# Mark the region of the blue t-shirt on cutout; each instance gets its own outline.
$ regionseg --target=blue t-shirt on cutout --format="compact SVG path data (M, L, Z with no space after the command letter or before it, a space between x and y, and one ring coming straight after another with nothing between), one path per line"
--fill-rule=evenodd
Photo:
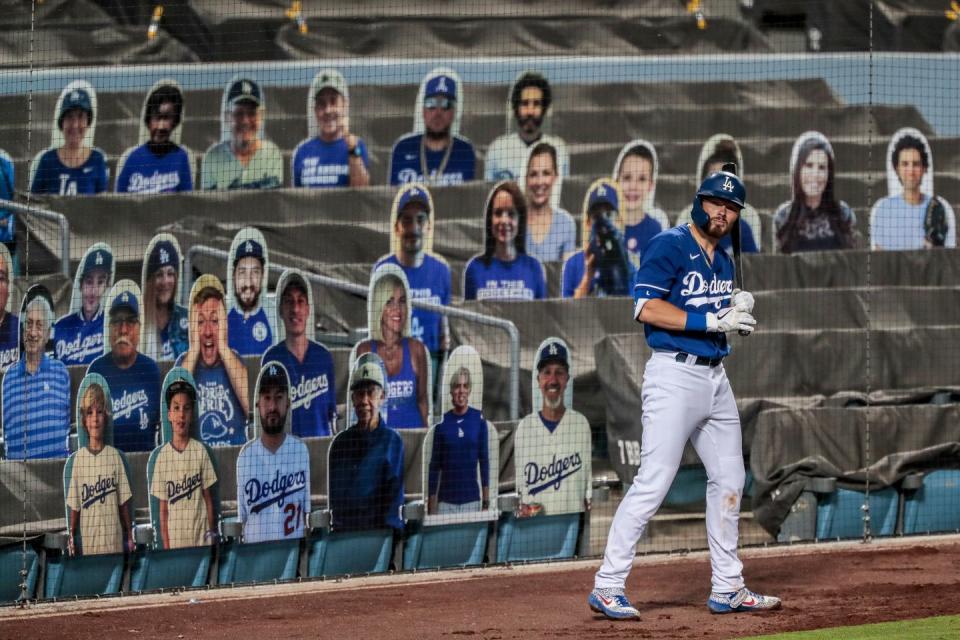
M203 443L213 447L244 444L246 440L246 416L229 379L224 363L221 359L212 367L207 367L199 357L195 367L194 377L197 388L199 407L197 411L200 424L201 439ZM181 366L185 354L176 359L176 366Z
M89 195L106 191L108 187L108 171L105 157L99 149L93 148L85 163L79 167L69 168L60 161L56 149L50 149L42 154L36 167L36 171L30 189L32 193L58 195Z
M546 285L543 267L537 259L525 254L520 254L512 261L506 262L492 256L489 265L484 263L482 256L475 256L468 263L464 273L464 300L524 300L541 299L546 297Z
M294 152L292 164L293 187L340 187L349 186L349 154L346 139L341 138L328 143L317 136L300 143ZM357 145L360 151L364 167L369 167L369 159L367 149L363 140L358 139Z

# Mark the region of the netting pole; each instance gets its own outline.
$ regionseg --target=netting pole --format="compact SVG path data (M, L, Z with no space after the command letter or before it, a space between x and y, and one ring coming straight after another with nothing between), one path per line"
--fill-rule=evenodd
M866 283L864 301L866 309L866 330L865 385L866 397L864 447L864 458L866 473L866 482L863 506L863 543L872 542L870 499L870 467L872 463L870 417L872 383L871 358L871 340L872 318L871 312L872 252L868 244L866 258ZM867 204L867 212L873 201L872 190L872 170L874 134L874 103L873 99L874 81L874 63L873 59L874 41L873 20L874 0L870 0L868 7L868 128Z

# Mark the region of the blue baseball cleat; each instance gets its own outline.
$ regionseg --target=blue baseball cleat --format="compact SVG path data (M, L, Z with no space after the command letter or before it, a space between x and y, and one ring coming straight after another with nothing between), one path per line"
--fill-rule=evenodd
M711 593L707 603L711 612L718 614L750 612L760 612L781 609L781 600L776 597L757 594L744 587L738 591L727 593Z
M627 599L622 589L604 588L593 589L588 598L588 604L591 610L613 620L634 619L639 619L639 611L633 607Z

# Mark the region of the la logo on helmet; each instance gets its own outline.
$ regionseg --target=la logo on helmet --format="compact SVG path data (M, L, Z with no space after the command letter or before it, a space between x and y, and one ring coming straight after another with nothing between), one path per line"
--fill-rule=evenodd
M549 347L549 354L552 355L557 355L558 351L556 343L551 343Z
M728 176L726 177L723 185L722 186L723 191L734 192L734 185Z

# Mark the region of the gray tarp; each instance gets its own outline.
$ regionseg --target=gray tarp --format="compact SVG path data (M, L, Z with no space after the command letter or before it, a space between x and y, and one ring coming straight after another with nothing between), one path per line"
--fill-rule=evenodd
M854 409L772 410L761 413L755 424L750 465L754 478L753 505L754 517L774 536L809 477L837 477L841 487L863 490L867 484L874 490L895 484L910 472L960 466L960 405L944 406L889 406ZM954 504L943 508L956 508Z
M0 545L20 537L25 530L28 536L47 531L61 530L65 527L62 477L65 460L42 460L22 462L0 460ZM404 442L405 491L409 499L419 498L422 491L421 480L422 446L426 430L399 430ZM241 446L214 448L214 455L218 470L220 499L223 511L236 512L236 462ZM314 506L323 505L326 500L326 487L327 455L331 437L304 439L310 453L311 467L311 484ZM150 453L126 453L130 469L134 509L139 521L147 521L148 497L146 481L146 466ZM502 490L512 489L514 479L513 456L513 423L497 424L500 440L500 485Z

